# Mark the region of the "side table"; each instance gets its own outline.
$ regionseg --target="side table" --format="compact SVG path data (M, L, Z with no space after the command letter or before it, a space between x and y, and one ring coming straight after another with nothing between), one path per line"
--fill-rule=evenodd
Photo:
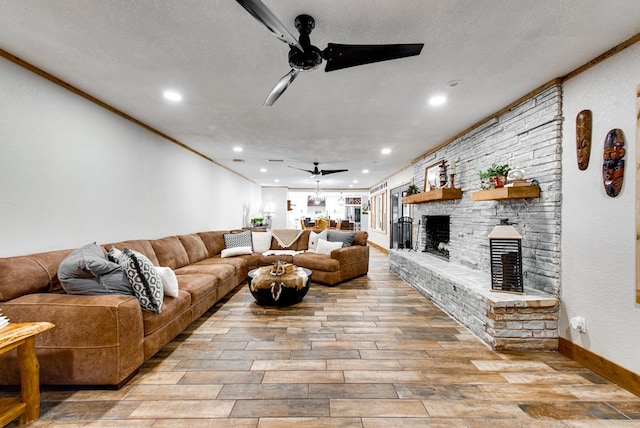
M0 398L0 426L4 427L14 420L19 417L19 424L23 425L33 421L39 417L40 403L39 374L39 365L35 351L35 336L40 333L53 328L54 324L46 322L28 322L24 323L11 323L0 330L0 355L17 347L17 358L21 382L21 398Z

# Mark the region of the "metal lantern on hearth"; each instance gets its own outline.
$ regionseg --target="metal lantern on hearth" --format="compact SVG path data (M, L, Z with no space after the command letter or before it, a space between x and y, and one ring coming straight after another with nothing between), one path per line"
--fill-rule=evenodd
M495 227L489 235L490 247L491 271L491 286L493 291L498 291L516 293L524 293L523 281L522 258L522 237L511 223L510 225L507 219L503 219L500 224Z

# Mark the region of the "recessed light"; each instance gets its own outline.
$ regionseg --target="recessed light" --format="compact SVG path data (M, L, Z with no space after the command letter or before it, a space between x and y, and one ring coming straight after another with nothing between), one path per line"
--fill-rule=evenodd
M280 180L278 179L274 179L274 182L278 183Z
M381 153L384 154L389 154L391 153L391 149L389 148L385 148L381 150Z
M243 150L243 148L241 147L234 147L233 150L235 152L242 152Z
M354 182L352 183L358 183L358 180L356 179L352 181Z
M349 184L349 187L352 188L355 186L353 184Z
M369 172L369 170L367 169L363 169L362 172L364 174L368 174Z
M182 95L174 91L165 91L163 94L164 98L165 98L172 101L181 101L182 99Z
M447 100L446 96L442 95L438 95L431 97L429 100L429 105L434 106L439 106L445 104Z
M267 172L267 169L266 168L262 168L261 167L260 172Z

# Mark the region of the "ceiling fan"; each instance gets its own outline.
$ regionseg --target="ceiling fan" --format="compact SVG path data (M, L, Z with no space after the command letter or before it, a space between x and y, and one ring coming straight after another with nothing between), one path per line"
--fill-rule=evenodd
M289 57L290 72L280 79L267 98L264 105L271 107L298 75L301 71L311 71L317 69L324 59L327 63L324 71L327 72L370 63L419 55L424 45L423 43L409 44L363 45L352 45L328 43L327 49L321 50L311 44L309 35L316 25L313 17L303 14L296 17L295 26L300 34L298 40L260 0L237 0L238 3L260 22L280 40L290 45Z
M348 171L348 169L326 170L319 170L318 166L320 162L314 162L314 169L312 170L308 170L300 168L298 168L290 166L288 167L292 168L307 172L311 174L311 178L318 176L322 176L330 174L339 173Z

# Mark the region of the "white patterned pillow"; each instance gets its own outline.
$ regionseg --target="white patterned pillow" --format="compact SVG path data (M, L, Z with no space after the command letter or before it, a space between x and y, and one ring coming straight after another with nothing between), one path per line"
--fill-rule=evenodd
M124 270L132 286L134 292L142 307L156 313L161 313L164 294L163 286L161 278L151 261L145 256L137 251L131 250L125 247L119 255L119 263Z
M226 248L245 247L251 247L253 250L252 241L252 236L251 231L247 230L247 231L236 233L227 233L223 235Z
M327 240L328 238L328 233L326 229L319 233L312 232L311 230L309 237L308 251L311 252L315 252L318 244L319 239Z

